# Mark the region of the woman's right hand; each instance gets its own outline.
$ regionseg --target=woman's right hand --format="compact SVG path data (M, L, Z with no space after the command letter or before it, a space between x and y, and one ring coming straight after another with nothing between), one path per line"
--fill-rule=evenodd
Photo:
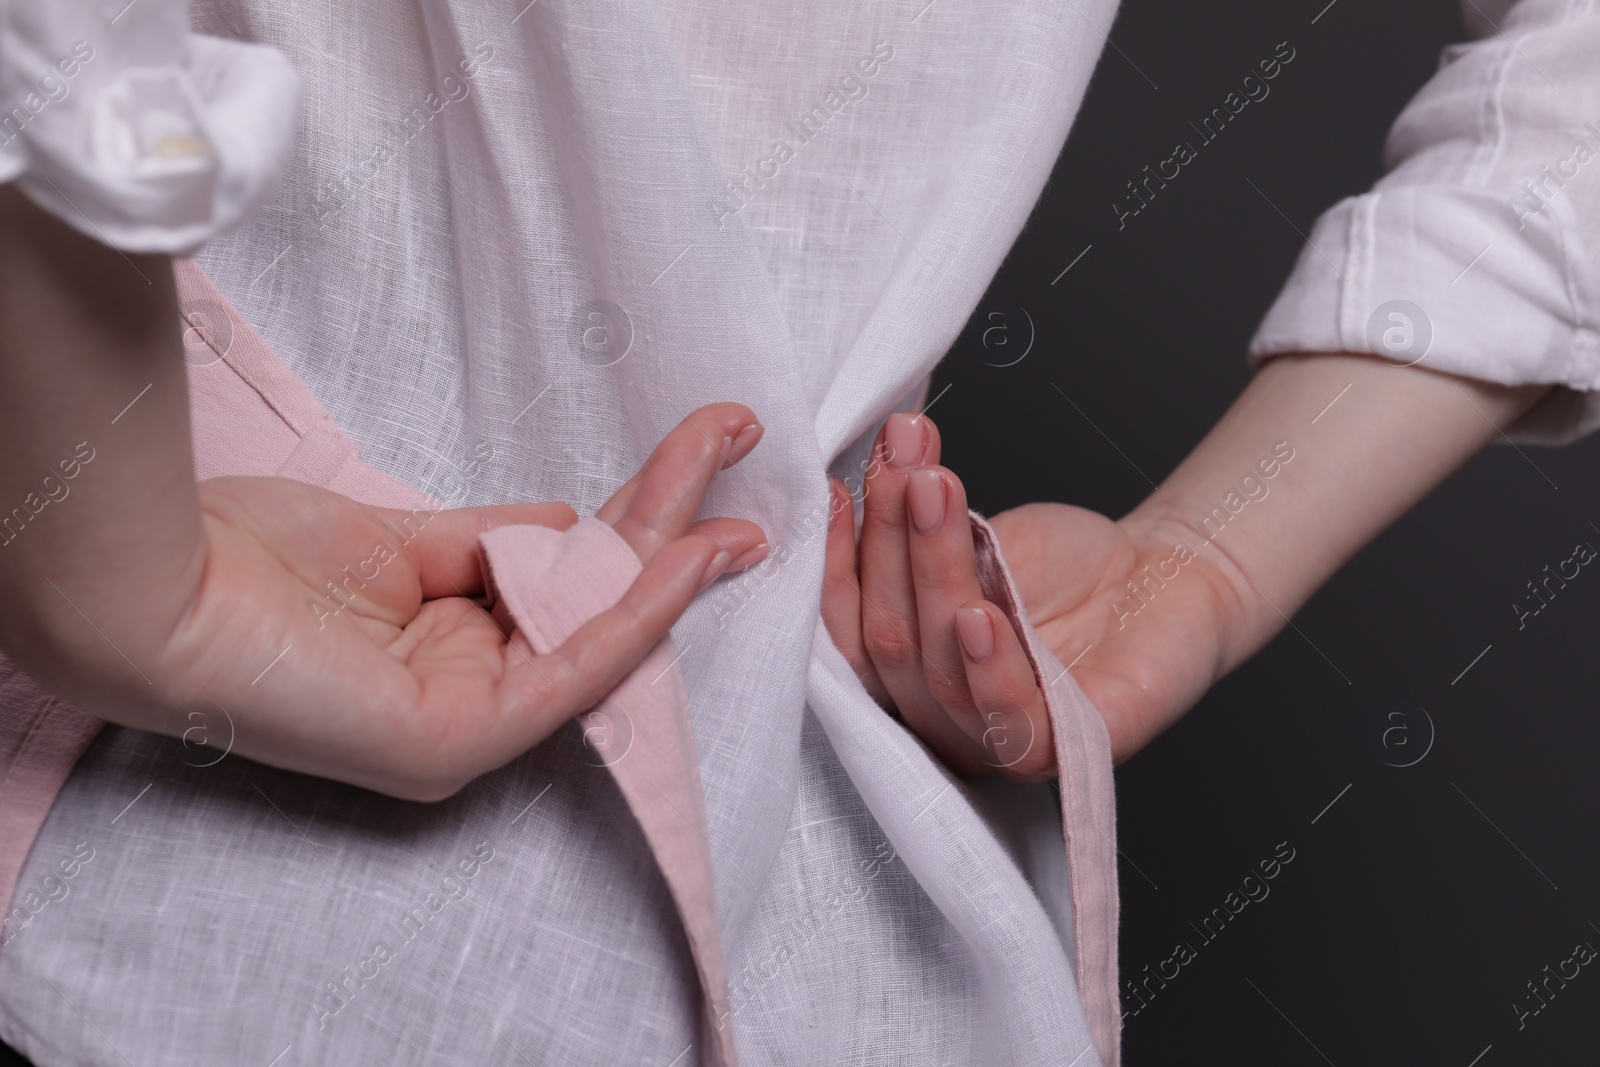
M941 436L928 416L894 413L881 432L866 483L860 544L855 543L848 494L836 483L822 611L836 644L875 698L895 707L907 725L958 775L998 772L1022 781L1056 773L1055 749L1041 685L1053 679L1036 677L1018 628L999 605L982 597L963 483L940 464ZM1002 513L991 520L1037 636L1072 673L1105 721L1116 760L1127 759L1195 702L1220 672L1222 635L1235 599L1229 575L1214 559L1190 554L1160 584L1160 606L1143 615L1130 591L1176 554L1174 543L1194 535L1174 523L1111 519L1085 509L1041 502Z

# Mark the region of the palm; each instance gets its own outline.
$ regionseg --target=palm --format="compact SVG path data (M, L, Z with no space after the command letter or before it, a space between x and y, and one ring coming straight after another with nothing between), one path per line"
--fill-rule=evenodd
M506 523L569 527L577 518L565 504L519 504L481 508L407 512L371 507L309 485L276 478L224 478L200 486L205 557L198 582L181 589L155 580L153 587L186 606L170 634L151 635L148 645L159 649L135 693L123 691L108 709L117 721L177 735L190 726L191 711L225 710L242 756L415 799L438 799L539 743L564 722L595 705L656 646L702 587L727 569L748 566L766 555L765 536L756 524L732 518L695 519L716 472L744 458L761 438L761 425L744 405L724 403L699 408L663 439L637 476L621 487L597 514L634 551L642 568L618 603L588 620L557 647L536 655L515 633L509 617L490 614L477 600L485 590L477 537Z
M1032 743L1053 729L1042 689L1056 679L1037 677L1037 666L1003 608L985 598L966 514L966 492L956 474L939 464L940 438L931 418L908 412L891 414L874 443L874 460L865 481L859 539L848 520L850 494L842 484L834 484L835 514L830 524L822 609L829 633L868 691L904 721L957 774L1001 772L1020 780L1053 772L1053 746ZM1238 608L1215 545L1196 557L1192 547L1203 544L1188 525L1148 515L1115 522L1086 509L1039 502L1004 513L991 520L1033 628L1081 686L1106 723L1115 759L1125 760L1179 717L1222 672L1223 620ZM999 748L1022 739L1020 756ZM1189 545L1175 564L1175 544Z
M420 558L411 552L416 534L437 517L423 511L401 526L404 515L367 507L333 493L280 479L220 479L201 487L210 556L188 629L197 639L177 654L188 659L182 677L226 682L199 688L251 735L252 756L316 772L359 777L365 763L375 775L403 749L422 748L445 766L469 758L476 740L484 737L499 706L494 697L520 656L492 618L465 594L480 591L470 571L470 550L459 560ZM532 506L523 520L559 524L563 507Z
M1192 705L1217 676L1221 642L1214 625L1215 607L1224 578L1203 555L1177 568L1177 577L1140 587L1147 603L1131 598L1126 583L1143 580L1173 554L1173 538L1131 528L1092 511L1062 504L1029 504L995 517L993 521L1032 622L1044 641L1064 664L1073 664L1074 677L1105 719L1118 763L1130 757Z

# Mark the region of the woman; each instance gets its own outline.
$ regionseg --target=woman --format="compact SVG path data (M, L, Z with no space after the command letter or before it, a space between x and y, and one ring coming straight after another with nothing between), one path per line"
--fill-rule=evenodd
M0 955L4 1036L44 1063L150 1056L328 1062L409 1059L671 1062L674 1057L941 1062L1116 1061L1110 754L1099 720L1062 664L1072 661L1125 755L1260 641L1276 617L1233 595L1251 582L1287 613L1346 552L1482 442L1483 433L1449 417L1419 424L1448 378L1334 355L1278 362L1141 519L1120 524L1047 509L1015 513L999 525L1041 640L1024 623L986 534L969 566L958 537L959 486L941 472L927 417L889 424L910 442L870 454L878 423L917 393L1019 229L1060 146L1110 17L1109 5L1067 9L731 12L713 7L570 9L542 3L504 12L466 3L409 11L307 11L293 3L206 6L201 28L283 47L305 83L308 104L285 190L236 235L211 244L200 262L237 337L250 321L382 472L451 503L559 499L591 514L684 415L712 398L742 401L767 429L759 447L711 489L710 509L756 520L773 546L769 565L696 599L674 631L702 778L718 925L728 965L727 1046L697 1032L696 1003L716 996L689 963L650 848L581 743L544 745L430 808L228 759L216 764L144 733L108 730L73 769L20 874L25 888L86 841L96 853ZM1316 537L1295 563L1243 522L1233 566L1195 540L1181 563L1170 543L1178 513L1205 512L1281 440L1275 420L1335 379L1384 394L1343 449L1396 440L1420 445L1392 480L1367 478L1345 524L1315 521L1344 468L1329 463L1301 489L1280 457L1275 488ZM1340 352L1364 341L1323 309L1337 290L1302 266L1297 298L1264 335L1272 351ZM1069 869L1043 787L953 780L868 694L891 700L951 768L1047 772L1052 747L1066 801ZM842 523L831 524L824 468L867 492L856 603ZM1100 594L1145 581L1148 562L1174 611L1111 609ZM1549 23L1538 44L1580 56L1586 13L1525 11ZM239 689L302 682L292 651L240 673ZM1542 390L1480 387L1475 398L1503 426ZM1587 387L1580 373L1456 366L1486 376ZM1492 40L1456 63L1506 72L1494 92L1517 87ZM838 656L813 609L827 569ZM981 707L989 659L1014 688ZM353 743L319 772L352 780ZM1409 158L1450 175L1422 137Z

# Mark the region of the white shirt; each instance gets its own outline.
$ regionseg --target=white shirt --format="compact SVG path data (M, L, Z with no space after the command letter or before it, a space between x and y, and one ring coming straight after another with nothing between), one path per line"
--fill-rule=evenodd
M1072 903L1048 790L954 784L916 742L874 706L816 626L823 545L806 519L827 506L821 472L857 473L873 428L919 386L962 327L1032 208L1061 146L1114 13L1110 0L993 5L574 2L221 0L196 6L198 30L277 46L298 70L305 100L282 190L239 229L206 245L203 268L307 382L378 468L451 504L561 498L590 513L684 412L712 398L748 402L769 428L760 450L716 487L707 510L756 518L790 554L785 566L701 597L674 630L693 711L744 1063L1062 1064L1097 1061L1073 976ZM45 1063L251 1062L292 1064L691 1063L695 981L659 877L611 783L564 734L443 804L424 808L231 760L201 772L185 768L175 742L114 729L80 762L35 845L21 883L87 839L97 850L70 897L0 953L0 1033ZM1505 31L1463 49L1398 123L1381 192L1330 211L1251 352L1382 349L1390 318L1369 347L1364 324L1390 298L1426 306L1436 334L1426 365L1500 379L1591 387L1589 258L1600 186L1584 168L1521 230L1493 214L1599 108L1592 62L1600 26L1589 4L1542 1L1490 12ZM495 857L362 995L328 1018L311 1006L382 928L481 846ZM214 197L171 229L172 248L227 228L233 215ZM1447 284L1483 244L1494 245L1458 285ZM129 210L108 184L104 211Z
M1387 174L1369 193L1339 202L1318 220L1287 284L1249 347L1255 361L1284 351L1370 351L1405 363L1506 384L1544 383L1560 386L1509 430L1515 440L1566 442L1600 425L1600 348L1595 331L1600 309L1600 278L1594 261L1600 238L1600 66L1600 17L1592 0L1528 0L1514 4L1465 1L1462 10L1478 40L1445 49L1438 72L1408 105L1391 130L1386 147Z

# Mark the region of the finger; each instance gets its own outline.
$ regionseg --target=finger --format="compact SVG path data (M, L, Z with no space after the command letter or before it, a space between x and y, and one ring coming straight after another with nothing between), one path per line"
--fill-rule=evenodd
M918 621L923 679L932 697L959 722L974 710L955 627L956 607L983 595L976 576L976 562L964 488L957 476L942 467L922 467L907 474L908 547Z
M720 551L726 551L731 559L725 570L730 573L742 570L761 562L769 553L769 547L763 528L754 522L726 517L715 517L696 522L690 526L688 534L710 538Z
M909 700L920 686L920 660L914 587L911 576L907 539L906 484L907 474L928 455L937 456L937 434L928 419L914 419L905 412L890 415L875 444L874 458L864 477L863 521L858 552L864 645L881 679L897 705Z
M621 486L598 511L596 517L613 524L626 513L644 478L645 472L650 467L647 459L647 465ZM742 441L737 433L727 447L717 446L724 454L722 469L732 466L749 453L759 441L763 428L755 422L755 430ZM706 405L692 413L674 432L685 431L690 422L717 409L735 408L748 414L748 409L739 404L724 404ZM652 459L672 437L670 433L652 454ZM713 439L715 435L708 435L707 440Z
M731 573L746 569L759 563L769 555L769 546L760 525L744 520L719 517L696 522L690 529L690 534L707 538L714 543L718 551L726 552L730 558L724 573ZM505 637L509 639L517 627L505 598L496 598L489 615Z
M867 472L859 564L864 645L883 685L907 725L957 772L976 773L982 767L974 763L970 741L930 692L925 680L914 583L909 556L906 490L909 472L920 464L937 462L939 443L938 430L928 418L903 412L890 415L879 439L873 466Z
M883 704L889 703L889 698L863 644L860 588L856 567L856 549L853 507L849 493L839 481L830 477L830 518L828 527L821 611L824 622L833 641L874 699Z
M424 600L447 596L475 596L484 592L482 570L478 553L478 535L504 525L535 524L563 531L578 521L574 510L565 503L543 503L432 510L371 509L379 514L394 539L388 548L406 553L419 576Z
M759 442L763 429L750 409L739 403L710 404L693 412L656 447L639 474L637 484L628 491L624 511L611 523L642 559L647 559L663 544L682 535L702 505L704 495L718 471L739 461Z
M553 652L528 658L517 646L506 646L508 667L499 689L500 721L506 724L511 736L499 742L505 751L523 751L544 739L565 721L597 704L624 679L667 633L700 590L725 571L730 559L710 538L692 534L669 543L655 553L618 603L590 619Z
M637 473L612 494L598 510L595 517L614 526L616 521L625 514L628 506L636 492L641 479L641 474Z
M1031 780L1050 775L1056 766L1048 711L1032 664L1012 623L998 607L984 600L974 600L957 609L954 622L965 663L965 674L971 690L973 709L968 716L968 733L976 726L984 764L1017 780Z
M766 543L766 533L757 525L742 518L706 518L690 527L690 534L707 538L716 545L718 552L728 552L728 564L724 571L729 574L757 565L768 556L770 549ZM498 597L490 611L490 616L506 639L518 628L504 597Z

